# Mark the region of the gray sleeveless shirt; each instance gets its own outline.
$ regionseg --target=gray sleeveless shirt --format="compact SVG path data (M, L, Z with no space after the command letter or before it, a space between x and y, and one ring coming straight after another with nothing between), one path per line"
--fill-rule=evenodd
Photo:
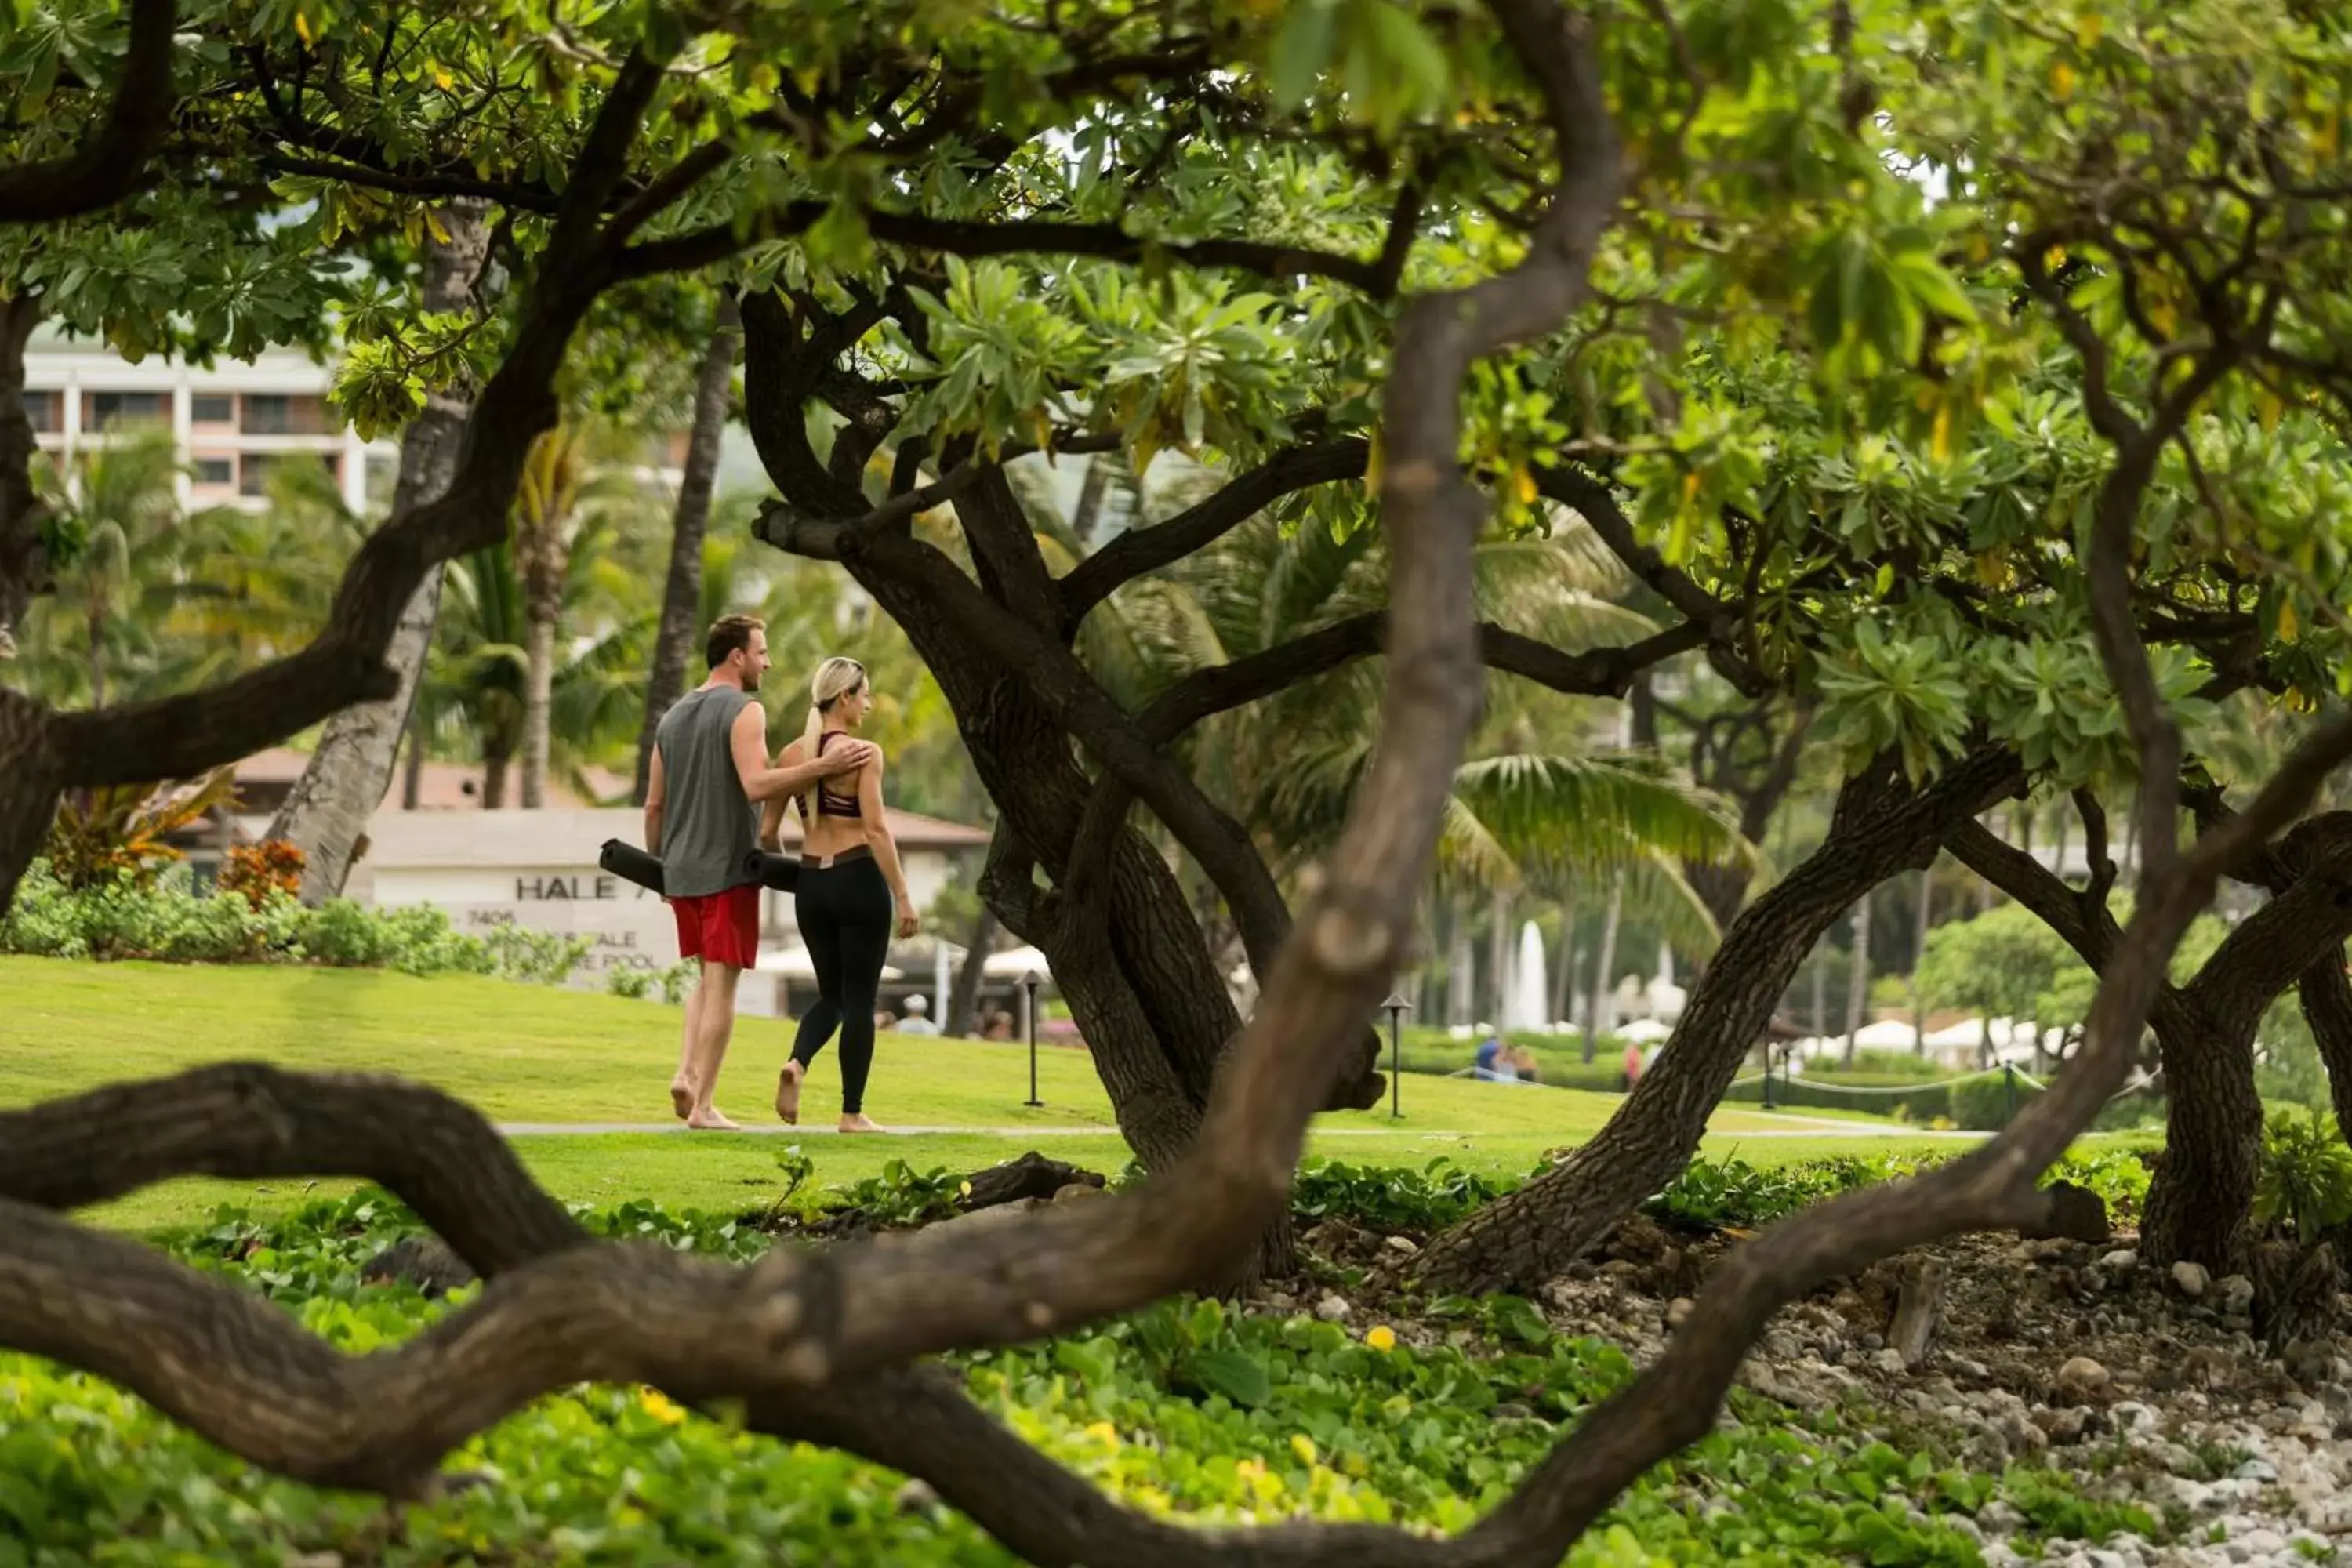
M718 687L693 690L670 709L657 727L656 742L664 769L665 806L660 849L666 894L672 898L708 896L756 880L750 865L758 833L759 812L746 795L731 754L730 731L751 697L737 689Z

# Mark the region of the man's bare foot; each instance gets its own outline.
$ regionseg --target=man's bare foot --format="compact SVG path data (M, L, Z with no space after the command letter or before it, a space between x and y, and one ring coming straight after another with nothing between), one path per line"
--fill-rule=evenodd
M688 1129L733 1131L740 1129L739 1124L713 1107L695 1110L688 1119Z
M880 1133L887 1131L862 1114L843 1116L839 1124L839 1131L844 1133Z
M679 1120L690 1120L694 1110L694 1092L692 1084L681 1074L674 1079L669 1089L674 1113Z
M788 1060L780 1073L774 1105L780 1119L788 1124L798 1125L801 1089L805 1069L796 1061Z

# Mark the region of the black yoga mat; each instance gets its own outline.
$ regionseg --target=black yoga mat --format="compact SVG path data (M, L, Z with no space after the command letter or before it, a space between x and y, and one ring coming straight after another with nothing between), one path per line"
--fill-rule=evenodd
M663 864L656 857L618 839L609 839L602 847L598 864L604 870L660 895L665 890ZM761 885L778 891L792 891L796 888L800 863L798 858L753 849L746 864Z

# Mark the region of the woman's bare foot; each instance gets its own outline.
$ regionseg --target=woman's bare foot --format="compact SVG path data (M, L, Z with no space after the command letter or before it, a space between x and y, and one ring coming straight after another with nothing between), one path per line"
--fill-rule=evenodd
M669 1089L674 1113L680 1120L691 1120L694 1109L694 1091L691 1084L682 1074L674 1079Z
M696 1110L688 1119L688 1128L695 1130L716 1130L731 1131L740 1130L740 1125L713 1107Z
M774 1105L780 1119L788 1124L797 1125L799 1117L801 1088L805 1069L796 1061L788 1060L780 1073Z
M843 1116L839 1124L839 1131L844 1133L880 1133L887 1131L862 1114Z

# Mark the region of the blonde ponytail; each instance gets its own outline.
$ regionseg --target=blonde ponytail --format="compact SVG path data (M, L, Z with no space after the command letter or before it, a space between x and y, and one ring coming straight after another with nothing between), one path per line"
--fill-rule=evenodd
M866 678L864 667L854 659L835 655L822 661L809 683L812 700L803 735L803 761L814 762L819 754L818 744L822 735L824 710L845 694L854 690ZM813 821L815 808L814 787L800 797L804 819Z

